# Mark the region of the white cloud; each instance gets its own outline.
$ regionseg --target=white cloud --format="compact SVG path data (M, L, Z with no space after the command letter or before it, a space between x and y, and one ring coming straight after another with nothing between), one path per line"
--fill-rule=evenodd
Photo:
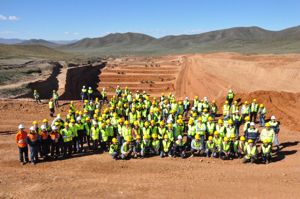
M69 32L67 31L63 33L66 35L80 35L80 33L76 32Z
M1 14L0 15L0 21L8 21L6 20L11 21L18 21L20 18L16 16L12 15L13 16L5 16Z

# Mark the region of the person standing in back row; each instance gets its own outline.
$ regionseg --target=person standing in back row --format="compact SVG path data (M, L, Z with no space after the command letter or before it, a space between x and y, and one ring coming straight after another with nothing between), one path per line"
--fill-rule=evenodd
M228 92L226 99L228 102L229 106L231 106L234 98L234 92L230 89Z
M55 108L59 108L59 101L58 103L59 96L57 92L58 91L53 90L52 99L53 97Z

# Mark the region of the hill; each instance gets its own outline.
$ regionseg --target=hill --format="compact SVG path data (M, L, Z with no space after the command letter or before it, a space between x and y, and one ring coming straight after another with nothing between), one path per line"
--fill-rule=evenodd
M141 54L161 54L184 53L207 52L214 52L225 51L247 53L295 53L300 52L300 26L295 27L279 31L271 31L256 27L241 27L219 30L200 34L190 35L166 36L158 39L144 34L136 33L120 33L110 34L106 36L97 38L86 38L72 44L66 45L58 48L67 51L74 51L88 54L90 53L108 55Z
M20 43L20 45L39 45L48 47L52 47L52 48L60 46L59 45L59 44L51 42L46 40L40 39L29 39L31 40L22 41L24 42Z
M69 53L61 52L45 46L37 45L6 45L0 44L0 59L20 58L55 58L53 59L60 58L67 58L71 56Z

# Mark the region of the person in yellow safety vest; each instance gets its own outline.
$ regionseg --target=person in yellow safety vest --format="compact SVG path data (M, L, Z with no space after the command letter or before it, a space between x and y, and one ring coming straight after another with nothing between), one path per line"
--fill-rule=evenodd
M188 97L187 96L183 102L183 107L184 111L183 115L186 117L190 108L190 102Z
M112 157L114 160L120 159L119 158L120 152L119 143L118 145L118 140L115 138L112 139L112 144L111 144L109 149L109 153Z
M174 143L173 149L174 149L173 157L177 157L177 156L182 158L186 158L186 152L188 147L186 139L183 139L182 135L178 135L177 139Z
M136 140L133 144L133 150L132 154L133 158L141 158L142 156L142 145L141 136L139 135L136 136ZM146 134L144 137L147 136Z
M156 137L160 140L162 140L164 135L166 134L166 129L164 121L161 121L160 124L159 128L158 126L158 131L157 136L159 137Z
M54 112L55 112L53 99L50 99L48 104L50 113L50 116L53 117L54 116Z
M253 142L253 140L249 139L248 142L248 144L245 151L245 154L243 162L244 163L250 162L253 163L256 161L257 157L257 150L256 146Z
M72 132L72 136L73 148L73 153L77 153L78 151L78 132L75 120L73 119L72 118L69 124L69 127ZM79 115L76 119L78 120L79 117L81 119Z
M200 139L200 135L198 134L196 134L194 139L192 140L191 145L191 155L190 157L196 156L200 156L204 154L203 146L200 145L202 145Z
M144 124L144 126L142 130L143 134L143 136L148 135L150 138L151 134L151 126L150 128L149 123L147 120Z
M223 120L222 119L218 119L218 124L216 126L216 131L218 131L218 134L219 132L221 138L224 138L226 134L226 128L223 124Z
M259 122L261 127L264 127L265 125L265 118L267 111L266 112L266 108L262 103L261 105L260 103L258 112L259 118Z
M236 140L236 138L235 134L231 134L230 137L230 144L231 158L235 158L238 157L238 146L239 142L240 141Z
M226 137L230 138L232 136L230 135L235 135L235 127L233 126L233 122L230 118L230 120L228 120L228 125L226 129Z
M160 149L161 143L160 145L160 140L156 139L158 138L158 135L156 134L152 134L152 137L153 139L151 143L151 147L150 151L152 155L159 155L160 153Z
M168 135L168 141L169 139L172 143L174 140L174 129L172 123L169 123L167 124L166 135Z
M81 90L81 96L82 102L87 99L87 90L85 86L83 86Z
M215 144L213 140L213 137L211 136L209 136L207 141L206 144L206 156L209 157L216 157L215 149L216 150Z
M210 115L208 118L208 122L206 124L207 127L207 131L210 136L212 136L216 128L216 125L214 121L213 123L213 119Z
M183 129L181 125L182 120L181 119L177 119L176 123L173 127L174 131L174 137L177 141L177 137L180 135L183 135Z
M84 119L83 119L80 117L77 118L77 123L75 124L77 132L78 137L77 140L77 150L78 148L79 152L81 152L85 149L83 148L84 142L84 138L86 134L85 133L84 125L82 121L86 120Z
M250 119L250 118L251 117L247 116L244 118L245 122L243 127L244 135L245 135L247 131L250 127L250 122L251 124Z
M133 107L131 110L131 112L129 114L129 123L131 124L135 121L137 120L137 115L136 108Z
M214 99L210 105L210 109L209 107L210 113L210 114L213 118L214 121L216 116L217 115L218 109L218 108L216 104L216 102Z
M182 101L180 101L178 102L177 115L183 115L184 111L184 109Z
M166 133L164 136L164 140L162 142L162 149L160 155L161 159L162 158L167 156L172 157L172 143L174 143L170 140L168 135Z
M213 141L215 145L215 155L216 157L220 157L220 154L222 150L222 137L219 136L219 132L217 131L215 131L214 134Z
M109 146L109 134L106 123L102 123L101 127L100 127L101 143L101 147L103 151L107 151Z
M228 137L224 137L222 144L222 148L221 155L220 154L221 159L226 160L230 159L230 144L229 139Z
M151 132L151 136L154 132L155 133L157 134L158 132L158 128L155 121L153 120L151 120L150 123L151 124L150 126Z
M89 87L87 92L87 96L89 101L93 100L93 89L90 87Z
M243 120L245 120L245 117L248 116L249 116L250 110L250 106L248 105L248 101L245 101L241 108L241 112ZM250 122L250 117L249 120Z
M131 158L133 151L133 149L132 138L128 136L128 137L125 138L125 141L122 145L121 150L121 157L123 160L127 160Z
M237 109L235 113L231 115L231 118L233 122L233 124L235 128L235 133L236 137L239 137L239 129L242 122L242 118L239 114L239 112Z
M124 127L122 130L122 136L124 140L126 137L130 137L132 140L132 133L130 125L128 121L126 120L124 123L125 126Z
M105 89L104 87L101 92L101 104L104 104L105 102L108 103L107 94L106 90Z
M232 100L233 101L235 95L233 91L230 89L227 94L226 99L228 102L229 106L233 105L232 104Z
M198 106L199 101L199 97L197 96L195 96L193 102L193 107L196 109Z
M273 115L272 114L271 119L269 122L271 129L273 129L274 133L275 133L274 140L274 144L277 148L278 151L279 149L279 145L280 145L278 136L280 129L280 125L279 127L280 123L275 119L277 118Z
M84 127L86 136L85 139L85 143L86 141L90 150L91 148L91 142L90 144L91 140L91 129L92 125L91 120L88 116L85 120Z
M203 100L201 100L198 102L197 111L198 113L202 113L203 109Z
M141 136L141 127L140 129L138 121L134 121L132 129L132 135L134 140L136 140L137 135Z
M98 123L95 121L93 121L93 126L91 128L91 137L93 144L93 150L96 151L98 150L99 143L100 129L98 127Z
M208 109L205 108L203 111L202 116L201 114L202 120L203 123L207 123L209 116L210 116L208 112Z
M271 126L269 122L265 124L265 128L261 131L260 138L261 141L265 140L269 140L271 145L274 141L275 133L273 129L272 130Z
M272 145L269 141L270 140L265 139L264 141L263 139L263 145L261 147L261 155L263 163L267 164L270 163L271 159Z
M250 106L250 121L255 123L256 121L256 119L259 107L257 103L256 104L256 99L253 99L253 100Z
M235 100L231 106L230 109L230 115L232 115L236 113L237 110L239 113L239 109L238 102Z
M205 137L207 128L206 127L205 123L202 123L202 118L200 117L199 116L198 121L196 125L196 134L199 134L201 139L201 146L203 147L202 150L204 150L205 144Z
M150 137L149 135L145 135L143 138L143 139L141 143L141 157L143 158L150 155L151 149L151 144Z
M195 127L194 122L192 118L190 118L188 122L188 138L190 143L194 138L194 137L196 134L196 125Z
M122 133L124 128L126 127L123 125L123 119L121 118L118 119L117 130L117 135L118 143L121 144L123 139L123 133Z
M108 135L108 140L110 143L112 139L115 135L114 134L114 128L112 124L111 125L111 121L112 120L108 119L106 121L106 128Z
M238 143L238 156L239 158L243 158L245 154L245 150L247 145L245 142L245 140L246 140L244 136L241 136Z
M69 125L68 123L64 123L65 128L61 130L61 132L63 140L63 157L66 158L67 156L71 156L72 154L72 132L70 128L69 129Z
M228 101L226 100L224 105L223 106L223 116L225 120L230 116L230 106Z

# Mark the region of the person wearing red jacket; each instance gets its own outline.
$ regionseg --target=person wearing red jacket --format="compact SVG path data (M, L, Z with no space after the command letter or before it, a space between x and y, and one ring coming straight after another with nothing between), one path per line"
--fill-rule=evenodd
M24 130L25 128L23 124L20 124L18 127L19 130L17 134L16 135L16 142L18 146L19 152L19 160L21 165L23 165L29 162L28 158L28 154L27 137L27 132ZM25 158L25 162L24 160Z

